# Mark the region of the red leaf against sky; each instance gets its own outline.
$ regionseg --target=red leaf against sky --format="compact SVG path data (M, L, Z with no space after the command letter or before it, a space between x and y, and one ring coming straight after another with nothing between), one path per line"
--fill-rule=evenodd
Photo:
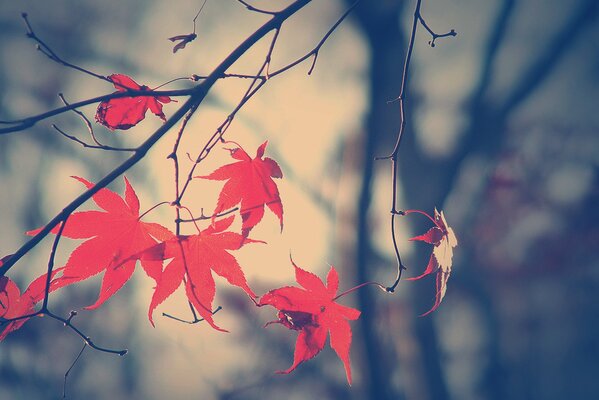
M125 130L131 128L144 119L148 109L165 122L166 118L162 110L162 103L168 103L172 101L170 97L166 96L134 96L128 97L116 98L104 101L99 104L95 117L96 121L112 130L117 129ZM109 78L117 89L115 93L124 92L128 89L146 91L152 91L145 85L140 86L131 78L126 75L120 74L112 74Z
M34 307L36 303L44 299L47 277L46 273L33 281L22 295L17 285L6 276L0 277L0 342L10 333L22 327L29 318L25 318L8 322L6 320L34 313ZM7 256L0 260L0 267L6 258L11 256Z
M231 156L239 161L220 167L209 175L195 177L214 180L227 180L220 193L214 215L240 204L240 212L242 219L242 234L247 237L250 231L263 217L265 204L279 218L281 230L283 226L283 209L277 186L272 178L282 178L282 171L275 161L267 157L262 159L268 142L266 141L257 149L256 156L253 160L240 146L230 150Z
M295 268L296 281L303 287L293 287L289 286L271 290L260 299L260 305L270 305L279 310L277 320L266 324L279 323L288 328L299 331L294 356L294 361L291 367L278 373L287 374L294 370L299 364L316 356L324 347L328 331L330 334L330 344L344 365L348 382L351 386L350 350L352 333L348 320L357 320L361 311L335 303L339 282L337 271L332 266L328 274L326 286L316 275L304 270L293 264Z
M437 309L445 295L449 277L451 273L453 252L453 248L457 246L458 242L456 237L452 228L448 226L442 210L440 214L435 208L434 213L434 218L422 211L408 210L405 214L416 212L427 216L436 225L424 234L411 238L412 241L422 241L426 243L434 245L426 270L420 275L407 280L417 280L436 272L436 295L435 302L432 308L422 316L426 315Z
M218 330L225 331L217 326L213 319L212 310L216 289L212 271L223 277L232 285L237 286L244 290L249 296L257 297L248 285L243 272L235 257L228 250L237 250L245 244L256 241L248 239L237 233L224 231L233 223L234 216L213 223L206 229L195 235L181 235L156 245L144 252L143 259L160 261L172 259L166 266L157 283L150 305L148 316L153 326L154 324L152 315L156 307L169 297L184 282L187 297L201 316L213 327Z
M144 250L155 245L157 240L165 240L174 236L169 230L158 224L139 221L139 200L128 180L124 178L126 188L124 198L106 188L100 189L93 197L94 202L105 211L85 211L73 213L68 219L62 233L64 237L75 239L88 239L75 249L62 269L60 276L52 281L51 291L89 278L105 271L99 297L96 303L86 308L95 309L101 305L121 288L132 275L139 255ZM158 261L141 259L141 265L148 276L158 281L162 271L162 263ZM80 177L73 177L84 184L88 189L95 185ZM31 235L38 233L39 229L27 233ZM56 234L60 228L56 227L52 232Z

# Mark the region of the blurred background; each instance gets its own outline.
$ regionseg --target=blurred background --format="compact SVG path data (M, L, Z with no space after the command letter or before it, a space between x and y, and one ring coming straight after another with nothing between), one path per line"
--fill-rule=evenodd
M261 327L276 316L272 309L256 310L242 293L217 279L217 323L232 333L218 333L205 324L187 325L159 316L163 312L191 318L181 291L158 308L155 329L145 319L153 283L141 272L99 310L79 313L74 322L101 346L130 349L125 358L87 350L68 376L67 398L106 399L266 399L593 399L599 397L599 306L594 296L599 288L599 112L599 3L595 0L424 1L422 15L435 32L458 31L458 37L438 40L434 49L426 32L419 26L407 96L407 129L400 150L400 209L443 210L459 241L445 302L434 314L419 318L434 302L434 276L414 282L402 281L393 296L368 287L344 298L342 302L360 309L363 316L353 324L352 367L355 384L347 386L341 362L329 347L290 375L272 374L292 364L295 333L280 326ZM324 277L331 263L339 270L342 290L371 279L390 284L396 275L389 226L391 188L389 163L373 159L390 153L399 124L397 97L415 1L375 0L363 1L320 51L315 71L308 77L309 61L272 80L240 112L225 137L242 144L251 155L259 144L268 139L267 155L279 161L285 177L279 184L285 210L283 234L271 212L251 235L269 244L248 246L235 253L256 293L294 282L289 252L300 266ZM168 37L189 33L201 1L130 0L126 1L25 0L0 2L0 119L18 119L60 106L59 92L71 102L114 91L108 84L51 62L26 37L21 12L27 12L36 33L64 59L101 74L124 73L150 88L174 78L208 74L234 47L267 19L234 1L209 1L197 22L198 39L174 55ZM22 132L0 136L0 255L10 254L28 239L21 232L43 225L83 189L70 175L98 180L127 155L87 149L59 135L49 124L54 123L69 133L86 139L86 128L75 114L66 114ZM38 317L0 343L0 399L48 399L62 396L64 376L84 343L56 321ZM285 24L274 52L272 70L310 51L352 1L314 1ZM143 210L174 196L172 162L166 159L175 141L172 131L127 175L140 197ZM182 148L193 157L241 98L248 82L230 79L217 84L187 129ZM406 240L430 227L425 219L413 215L396 221L409 277L419 275L425 269L431 247ZM99 277L51 296L50 308L63 315L93 303L99 291ZM22 287L45 271L51 240L47 239L8 273ZM130 131L112 133L97 124L96 135L110 145L133 146L142 142L161 122L151 115ZM197 181L184 201L191 209L211 211L222 183ZM266 38L232 67L231 72L254 74L263 61L270 41ZM219 146L197 172L204 175L231 159ZM162 206L145 218L173 227L174 210ZM58 255L59 266L80 242L64 239ZM276 10L290 1L253 1L253 5ZM110 188L122 194L124 186L120 178ZM177 103L164 106L168 118L176 109ZM95 106L81 109L92 119ZM182 156L183 172L192 164ZM189 87L184 80L168 87Z

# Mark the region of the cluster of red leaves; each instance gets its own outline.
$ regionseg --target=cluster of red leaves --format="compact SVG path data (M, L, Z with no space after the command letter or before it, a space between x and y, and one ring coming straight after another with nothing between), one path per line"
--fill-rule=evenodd
M102 188L91 198L100 209L73 213L67 220L62 228L62 236L73 239L84 240L70 255L65 265L55 270L49 286L50 292L104 273L98 300L86 309L96 309L117 292L131 278L138 260L147 277L154 279L156 286L150 304L148 315L153 326L152 312L184 283L186 295L201 316L215 329L222 330L214 322L211 310L216 291L212 271L226 279L229 283L242 289L252 298L257 297L248 284L241 267L230 251L237 250L247 243L258 242L247 237L250 229L262 219L264 203L278 215L282 225L282 208L278 190L271 178L282 176L279 166L270 158L262 159L266 145L264 142L258 149L256 158L252 160L242 148L231 150L231 154L242 161L221 168L210 175L211 179L229 179L219 197L218 210L236 203L241 202L242 234L229 231L235 216L219 220L213 219L211 226L193 235L176 235L160 224L142 221L140 215L140 201L128 180L124 178L125 192L123 197L108 189ZM34 311L32 306L45 296L45 275L36 280L23 296L31 301L18 303L14 300L21 296L13 282L3 278L2 287L6 294L2 315L5 320L21 316ZM7 333L20 327L27 319L21 319L10 323ZM88 188L92 188L94 184L80 177L73 177ZM26 232L30 235L36 235L41 229ZM61 227L57 226L51 232L57 234ZM163 266L165 260L170 260L167 265Z
M241 267L231 252L249 243L263 242L248 238L249 232L262 220L265 205L277 216L283 229L283 208L278 189L272 178L282 178L281 169L275 161L264 156L267 143L260 144L253 159L236 142L226 142L236 146L228 150L236 162L221 167L210 174L196 178L226 181L220 193L210 226L193 235L176 235L160 224L141 221L139 198L126 177L124 197L103 187L93 197L93 201L101 210L82 211L71 214L62 228L62 236L83 241L71 254L64 266L53 271L48 284L47 274L37 277L22 294L16 284L7 277L0 277L0 340L21 327L35 312L35 305L46 298L48 293L92 277L104 272L98 300L86 309L98 308L124 286L131 277L139 260L143 271L156 283L148 312L150 323L154 325L153 312L183 284L187 298L198 314L216 330L226 331L215 324L212 311L216 288L212 272L226 279L228 283L241 289L259 306L272 306L278 310L278 319L265 325L277 323L298 332L293 363L289 368L278 373L290 373L302 363L314 357L322 350L329 335L331 346L343 363L348 382L351 386L350 351L352 332L348 321L358 319L361 311L339 304L335 301L358 287L338 295L339 279L336 269L331 267L325 284L315 275L294 264L296 280L301 287L287 286L271 290L256 301L256 295L249 286ZM458 244L454 232L447 224L444 215L435 209L434 217L416 209L404 212L425 214L436 225L424 234L409 239L434 245L425 273L409 280L416 280L437 272L435 304L425 315L435 310L443 299L451 270L453 249ZM111 129L128 129L143 120L148 109L165 121L162 105L172 100L165 96L132 96L109 99L100 103L95 120ZM139 85L126 75L114 74L109 77L119 92L135 91L151 91L148 87ZM242 221L240 233L230 231L235 215L219 220L218 215L238 205ZM89 189L95 185L81 177L73 177ZM55 227L52 232L56 235L62 227ZM34 236L38 229L26 233ZM176 46L184 47L185 41ZM0 261L2 265L9 255Z
M407 280L418 280L430 274L436 273L436 293L434 306L422 316L427 315L437 309L441 303L446 293L448 279L451 273L453 253L453 248L457 246L458 242L453 230L447 223L443 211L439 212L435 209L433 218L428 214L418 210L409 210L405 212L406 215L412 213L419 213L428 217L435 225L425 233L410 239L412 241L420 241L434 245L427 267L421 275L411 278Z

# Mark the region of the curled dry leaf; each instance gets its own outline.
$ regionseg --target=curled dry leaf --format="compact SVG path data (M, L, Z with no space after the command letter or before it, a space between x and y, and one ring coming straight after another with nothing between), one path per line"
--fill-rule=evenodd
M177 51L182 49L186 47L186 45L197 38L197 34L193 33L190 34L173 36L167 39L171 41L172 42L180 41L173 48L173 53L176 53Z
M99 105L95 117L96 121L101 124L112 130L118 129L125 130L134 126L144 119L148 109L157 116L166 122L166 117L162 110L162 105L173 101L169 96L134 96L117 98L103 101ZM134 90L152 92L145 84L141 86L128 76L123 74L113 74L108 77L114 84L118 92L125 92L129 89Z
M268 323L267 325L278 323L288 328L299 332L294 353L294 361L291 367L276 373L287 374L295 370L298 365L316 356L324 347L328 332L330 335L330 344L344 365L348 382L351 386L350 348L352 337L352 333L348 320L355 320L359 318L361 311L335 303L339 282L337 271L332 266L328 274L326 286L317 276L293 264L295 269L296 280L302 287L293 287L289 286L271 290L260 299L259 306L270 305L279 310L277 320Z
M418 280L430 274L437 273L436 280L436 291L435 302L432 308L423 315L427 315L438 308L446 293L448 279L451 273L453 253L453 248L457 246L458 242L453 230L447 223L443 211L439 212L435 208L433 217L421 211L409 210L405 212L406 215L414 212L426 215L435 225L424 234L411 238L412 241L421 241L433 245L433 251L431 255L427 267L421 275L411 278L407 280Z
M189 34L179 35L174 36L167 39L172 42L181 41L175 45L173 49L173 54L180 50L186 47L186 45L197 38L196 29L196 21L203 9L206 4L206 0L204 2L196 15L193 20L193 32Z

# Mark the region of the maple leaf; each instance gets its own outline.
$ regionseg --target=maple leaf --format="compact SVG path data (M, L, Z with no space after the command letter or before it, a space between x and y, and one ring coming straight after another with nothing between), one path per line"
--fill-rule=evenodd
M125 130L131 128L144 119L148 109L165 122L166 118L162 110L162 103L168 103L172 101L170 97L166 96L133 96L129 97L115 98L103 101L99 105L95 117L96 121L101 124L112 130L118 129ZM114 84L117 89L115 93L128 91L128 89L146 91L152 91L146 85L141 86L128 76L123 74L113 74L108 77Z
M250 297L257 297L248 285L242 269L233 255L228 251L240 249L244 244L258 241L248 239L237 233L225 231L232 223L234 216L225 219L217 221L204 230L195 235L180 235L156 245L145 251L143 257L150 260L163 260L172 259L166 266L157 283L149 308L148 315L150 322L154 325L152 316L155 309L184 283L187 297L201 316L214 328L221 331L226 331L216 325L213 319L212 306L216 291L215 283L211 271L226 279L230 284L242 288Z
M157 240L165 240L174 236L169 230L159 224L143 222L139 220L139 198L125 176L125 193L123 198L111 190L102 187L92 198L103 211L85 211L73 213L67 220L61 236L76 239L87 239L73 251L64 267L60 269L61 275L51 282L51 291L89 278L105 271L98 299L93 305L85 308L94 309L100 306L120 289L133 274L138 257L136 255L156 244ZM162 262L141 259L141 264L146 274L155 280L159 280L162 270ZM88 188L92 188L94 184L82 178L73 176ZM26 233L32 235L40 231L38 229ZM55 234L59 231L59 226L51 231Z
M0 341L2 341L7 335L23 326L29 319L29 317L10 321L8 320L35 313L34 307L36 303L44 299L47 279L47 274L44 274L33 281L28 287L22 295L18 287L12 280L5 276L0 277ZM6 259L11 256L7 256L0 260L0 267ZM54 270L53 274L58 272Z
M223 166L206 176L196 176L196 178L215 180L227 180L220 193L214 215L216 215L241 203L240 212L242 219L242 235L247 237L251 229L260 222L263 216L265 204L279 219L281 231L283 227L283 209L277 186L272 178L282 178L282 172L278 164L271 158L262 158L264 154L268 141L265 141L257 150L254 160L239 146L233 149L229 149L231 156L239 161Z
M339 282L337 271L332 266L328 274L326 286L317 276L300 268L292 261L295 271L296 281L303 287L295 287L289 286L271 290L260 299L259 306L270 305L279 310L278 319L267 324L278 323L290 329L299 331L294 354L294 360L292 366L286 370L277 371L277 373L287 374L295 370L297 366L317 355L324 347L328 331L330 335L330 344L344 365L348 382L351 386L350 350L352 333L348 320L355 320L359 318L361 311L335 303Z
M434 218L424 212L411 210L404 212L407 214L415 212L423 214L429 218L435 225L425 233L410 239L412 241L421 241L430 244L434 246L427 266L424 272L418 276L407 279L410 280L418 280L430 274L437 273L436 280L436 291L435 302L431 309L422 315L424 316L434 311L438 308L446 293L448 279L451 273L453 252L453 248L457 246L458 242L453 230L447 223L443 211L439 213L436 208L434 211Z

